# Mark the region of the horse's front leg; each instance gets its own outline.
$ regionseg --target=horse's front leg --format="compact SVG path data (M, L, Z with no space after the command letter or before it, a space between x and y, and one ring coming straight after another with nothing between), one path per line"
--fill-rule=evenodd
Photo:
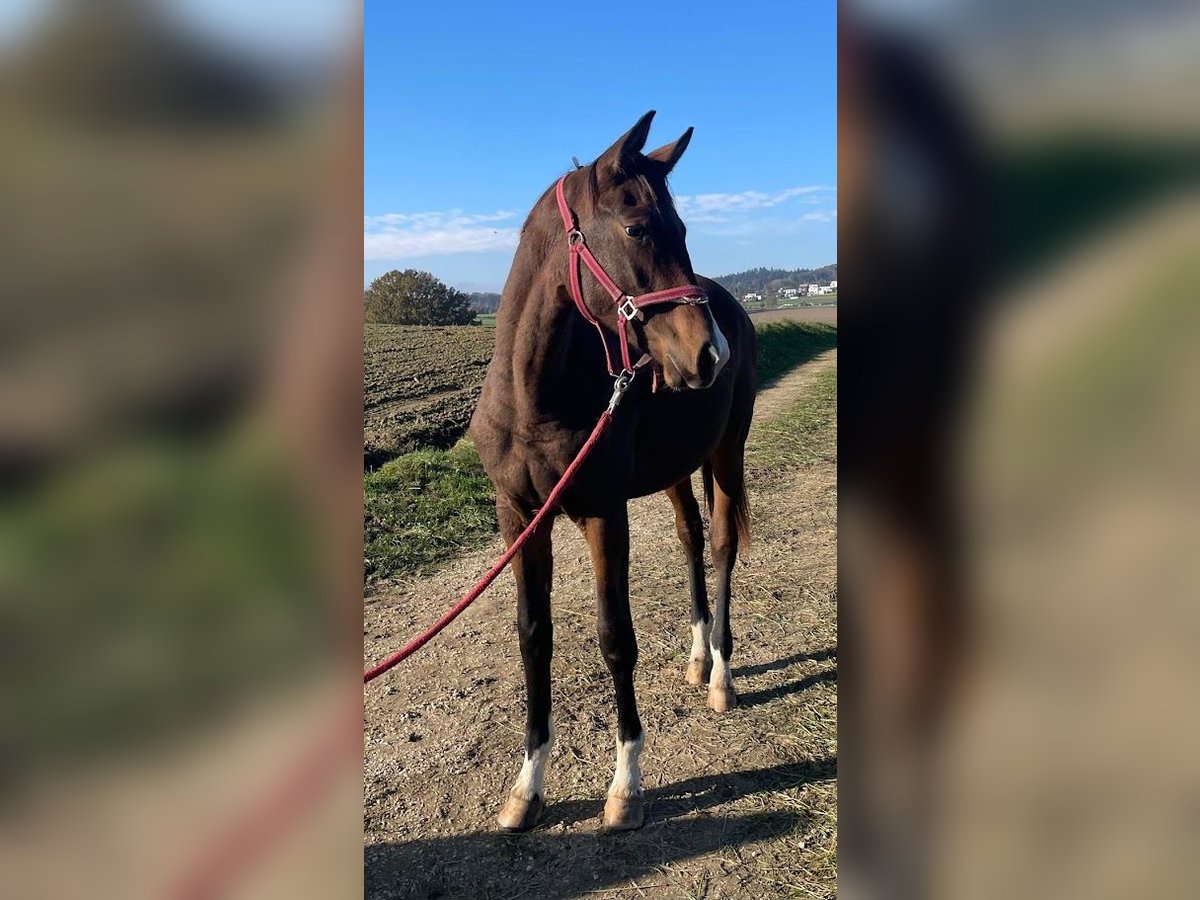
M551 663L553 634L550 599L552 578L552 517L547 517L514 558L512 564L517 586L518 632L526 682L527 718L524 763L499 815L499 825L507 831L525 831L535 826L544 807L544 773L552 748L554 735L551 719ZM498 497L497 505L499 525L506 544L511 545L530 520L513 505Z
M609 790L604 812L604 826L612 831L639 828L643 822L643 796L639 758L643 743L643 734L636 703L633 678L638 652L630 611L628 583L629 551L629 531L626 505L622 503L606 515L584 519L582 525L590 550L597 584L599 640L602 652L613 679L617 712L618 735L615 774Z

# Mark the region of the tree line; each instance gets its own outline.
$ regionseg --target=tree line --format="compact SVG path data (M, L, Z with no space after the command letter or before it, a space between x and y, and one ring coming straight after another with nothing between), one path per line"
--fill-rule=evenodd
M760 267L713 278L739 300L746 294L752 292L771 297L777 296L779 292L785 288L796 288L813 283L826 284L837 279L837 263L816 268L784 269Z

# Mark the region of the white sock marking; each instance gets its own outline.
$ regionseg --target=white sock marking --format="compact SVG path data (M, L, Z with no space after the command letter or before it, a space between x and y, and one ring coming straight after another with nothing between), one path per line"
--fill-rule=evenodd
M728 662L716 647L712 647L711 650L713 658L713 663L710 678L710 688L717 687L732 688L732 680Z
M523 765L513 786L511 793L526 801L532 801L535 795L544 797L543 784L546 764L549 758L553 746L555 734L552 720L549 724L549 736L547 742L535 749L531 755L527 752Z
M630 798L640 796L642 792L639 756L644 744L644 734L635 740L626 742L618 741L617 749L615 774L608 793L610 797Z
M689 661L707 661L711 628L711 620L707 622L696 622L691 625L692 635L692 643Z

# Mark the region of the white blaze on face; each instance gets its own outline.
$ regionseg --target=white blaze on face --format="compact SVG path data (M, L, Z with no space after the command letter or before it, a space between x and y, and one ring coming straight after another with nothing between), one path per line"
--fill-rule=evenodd
M609 797L630 798L640 796L642 792L639 758L644 742L644 735L632 741L624 742L618 741L616 759L616 767L614 777L608 793Z
M531 755L527 750L524 763L510 793L526 801L532 801L535 796L544 797L543 786L545 770L554 742L554 727L552 722L549 722L549 736L547 742L536 748Z
M697 622L692 624L692 644L689 661L705 661L708 654L708 648L711 630L711 620L707 622Z
M714 379L728 361L730 356L730 350L727 340L716 321L710 309L709 314L712 336L710 352L714 355Z

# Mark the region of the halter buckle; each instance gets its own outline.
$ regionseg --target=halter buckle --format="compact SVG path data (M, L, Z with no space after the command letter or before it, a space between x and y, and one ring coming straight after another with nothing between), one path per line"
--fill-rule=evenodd
M641 320L643 317L643 312L633 303L633 298L625 294L623 298L619 303L617 308L618 314L628 321L635 319Z

